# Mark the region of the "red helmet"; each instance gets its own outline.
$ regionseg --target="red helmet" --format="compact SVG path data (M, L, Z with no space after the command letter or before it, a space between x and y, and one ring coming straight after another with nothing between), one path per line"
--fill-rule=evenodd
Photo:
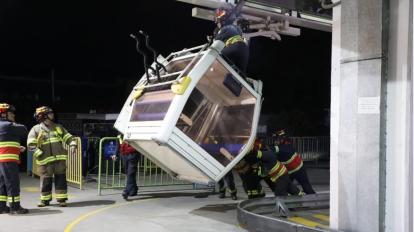
M53 113L53 111L50 107L44 106L40 106L42 107L38 107L35 112L34 117L36 120L36 121L40 122L44 121L47 117L47 116L49 113Z
M0 117L2 118L6 118L7 116L6 112L15 112L15 110L16 110L14 106L7 103L0 103Z
M221 7L215 10L215 22L218 23L220 22L221 24L225 25L233 23L236 19L236 17L234 13L233 14L233 9L230 7Z

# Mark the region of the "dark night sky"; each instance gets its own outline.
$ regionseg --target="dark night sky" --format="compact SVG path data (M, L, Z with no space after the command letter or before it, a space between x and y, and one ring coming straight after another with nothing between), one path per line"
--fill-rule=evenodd
M0 76L32 78L42 80L49 80L53 67L56 80L71 80L82 85L67 85L57 82L56 89L57 102L51 103L50 83L0 79L0 101L7 101L16 105L24 112L28 111L32 112L37 105L51 105L60 112L86 112L92 108L105 112L118 112L121 107L128 91L127 86L138 81L143 72L142 61L135 50L135 43L128 35L142 29L152 37L151 44L165 57L171 52L205 43L208 36L214 28L214 23L190 17L192 6L171 0L131 1L46 1L0 0ZM283 41L279 42L264 38L251 39L250 48L251 55L247 75L264 81L264 104L262 112L268 114L291 114L298 111L302 114L309 115L307 120L321 122L324 108L329 108L330 100L330 55L331 34L324 32L302 29L302 35L298 37L281 36ZM26 100L31 103L23 104Z

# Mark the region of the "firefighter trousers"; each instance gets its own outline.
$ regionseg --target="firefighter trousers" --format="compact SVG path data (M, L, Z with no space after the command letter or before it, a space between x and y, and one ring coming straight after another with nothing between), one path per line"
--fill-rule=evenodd
M129 153L131 154L122 155L122 159L124 164L125 170L125 172L127 176L127 181L126 186L124 190L124 194L128 196L133 196L137 194L138 190L137 181L136 179L138 167L137 167L139 160L140 156L139 153Z
M6 207L6 202L8 201L12 209L17 209L20 205L20 188L19 169L18 164L14 162L6 162L4 163L0 163L0 209Z
M304 167L302 167L297 171L293 173L290 174L290 178L293 182L293 180L297 180L300 185L302 186L303 190L306 194L315 194L315 192L311 185L306 171Z
M248 197L248 199L264 197L265 193L260 182L261 181L261 177L259 177L255 171L250 170L245 173L241 174L240 172L240 177L242 181L243 188L245 191Z
M237 192L237 190L235 186L234 177L232 171L229 171L223 178L219 180L218 185L219 183L219 192L221 193L225 193L226 189L225 182L228 188L229 188L229 192L232 194L236 194Z
M246 72L249 56L249 50L248 45L242 42L238 42L223 48L222 53L226 60L231 62L233 64L240 70L244 73Z
M39 167L41 187L41 201L52 201L52 187L54 182L55 188L55 197L58 202L65 202L68 198L67 192L66 169L66 161L60 160L49 163L45 165L40 165Z
M273 187L272 191L273 190L275 196L288 196L288 194L297 195L300 193L300 190L294 185L290 179L288 174L286 173L278 178L274 183Z

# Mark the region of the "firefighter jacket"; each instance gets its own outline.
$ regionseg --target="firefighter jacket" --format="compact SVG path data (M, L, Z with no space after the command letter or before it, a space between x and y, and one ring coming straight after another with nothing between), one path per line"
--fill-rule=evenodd
M303 166L303 162L301 157L295 150L292 144L289 140L285 140L287 141L282 141L279 145L275 146L275 150L277 154L278 159L285 165L288 170L289 174L291 174L299 170Z
M30 130L27 141L28 147L34 151L33 156L36 160L36 165L45 165L52 162L60 160L67 160L67 151L63 145L65 144L70 145L74 137L64 128L61 125L53 123L52 125L48 127L43 123L41 123L36 125Z
M20 144L25 141L27 134L27 128L23 125L8 121L4 119L0 119L0 163L10 162L14 162L20 164L19 153L20 155Z
M132 146L125 142L124 141L121 145L120 143L120 154L122 155L126 155L136 153L138 153Z
M119 142L119 153L122 155L127 155L135 153L138 153L138 151L126 142L123 140L122 136L118 135L117 137Z
M232 24L230 24L225 26L224 26L219 30L217 35L215 36L215 40L221 40L225 45L227 47L231 45L239 42L243 42L244 44L244 40L242 36L243 34L242 30L237 26Z
M268 177L270 178L272 182L277 182L278 178L288 173L286 168L277 158L275 154L275 153L270 150L264 150L266 151L258 150L254 150L248 154L245 158L249 164L250 163L253 167L257 165L257 174L262 177Z
M238 162L240 163L237 163L234 167L235 170L240 174L244 174L248 172L248 171L252 169L251 168L249 164L249 163L245 162L247 161L243 159Z

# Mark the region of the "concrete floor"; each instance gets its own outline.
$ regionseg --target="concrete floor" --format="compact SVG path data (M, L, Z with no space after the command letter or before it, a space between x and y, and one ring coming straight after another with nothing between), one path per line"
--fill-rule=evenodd
M115 231L149 231L153 232L194 231L210 232L223 231L246 231L238 225L236 214L237 203L248 198L242 189L240 180L236 177L236 184L238 189L239 201L234 201L229 198L219 199L218 195L204 190L169 191L149 192L150 188L140 188L139 196L131 198L131 201L124 201L120 195L121 190L105 190L102 196L97 196L96 183L87 183L84 190L69 187L69 203L67 208L59 208L54 201L51 206L43 208L35 207L39 200L39 180L21 175L22 205L30 210L30 214L18 216L0 215L0 232L16 231L21 232L41 232L72 231L77 232L86 231L90 232ZM317 191L324 191L329 190L329 169L309 169L308 171L311 181ZM271 192L267 188L267 195L272 196Z

